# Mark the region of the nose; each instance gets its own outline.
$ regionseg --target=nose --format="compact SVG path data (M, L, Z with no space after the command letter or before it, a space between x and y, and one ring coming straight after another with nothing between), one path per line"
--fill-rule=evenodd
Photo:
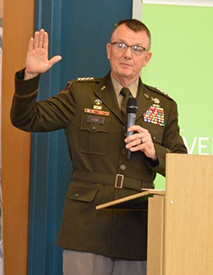
M128 59L131 59L132 55L132 52L131 47L127 47L127 48L124 53L124 57Z

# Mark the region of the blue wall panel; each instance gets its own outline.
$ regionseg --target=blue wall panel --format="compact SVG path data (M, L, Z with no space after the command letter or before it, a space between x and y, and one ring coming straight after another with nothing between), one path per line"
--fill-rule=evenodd
M63 59L50 70L41 77L40 85L39 100L52 96L64 88L68 80L78 77L89 76L102 77L109 71L109 65L106 56L106 44L109 40L111 31L115 22L125 18L130 18L132 13L132 0L63 0L35 0L35 30L42 28L48 31L50 40L49 51L50 56L57 54L62 55ZM58 275L62 274L62 249L56 246L55 242L60 224L65 198L69 182L72 167L69 157L65 137L62 129L51 133L40 133L32 135L31 181L30 190L29 242L28 265L28 274L41 275Z

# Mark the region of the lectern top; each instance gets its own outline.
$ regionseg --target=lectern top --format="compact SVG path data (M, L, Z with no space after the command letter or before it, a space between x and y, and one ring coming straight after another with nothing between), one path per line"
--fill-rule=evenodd
M146 201L147 203L148 197L155 195L159 195L164 196L165 194L165 190L153 189L143 189L141 193L136 194L119 199L112 201L96 206L96 210L107 209L142 209L145 204Z

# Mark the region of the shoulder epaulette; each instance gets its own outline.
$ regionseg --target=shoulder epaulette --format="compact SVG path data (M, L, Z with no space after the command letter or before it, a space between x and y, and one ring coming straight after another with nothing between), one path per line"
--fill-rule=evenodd
M83 83L90 83L94 82L99 83L101 79L92 77L83 77L85 78L81 77L83 78L77 78L73 80L67 82L67 83L64 89L57 94L63 93L67 93L70 89L71 85L77 82L80 83L78 82Z
M166 93L158 88L157 88L144 84L146 87L147 88L150 90L162 95L172 100L173 100L170 96L170 95Z
M89 77L84 77L80 78L80 77L75 80L78 82L100 82L100 79L99 78Z

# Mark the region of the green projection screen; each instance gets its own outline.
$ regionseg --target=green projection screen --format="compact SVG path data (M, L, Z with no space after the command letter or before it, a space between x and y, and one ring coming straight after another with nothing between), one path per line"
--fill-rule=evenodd
M143 4L143 8L142 12L143 16L142 20L150 29L152 36L152 45L151 50L153 54L149 64L143 71L142 76L144 82L160 89L167 93L178 103L179 119L179 123L181 130L181 134L188 149L189 154L195 154L208 155L213 153L213 117L212 113L213 107L213 7L207 7L179 6L169 5ZM155 188L165 188L165 179L159 175L155 181Z

